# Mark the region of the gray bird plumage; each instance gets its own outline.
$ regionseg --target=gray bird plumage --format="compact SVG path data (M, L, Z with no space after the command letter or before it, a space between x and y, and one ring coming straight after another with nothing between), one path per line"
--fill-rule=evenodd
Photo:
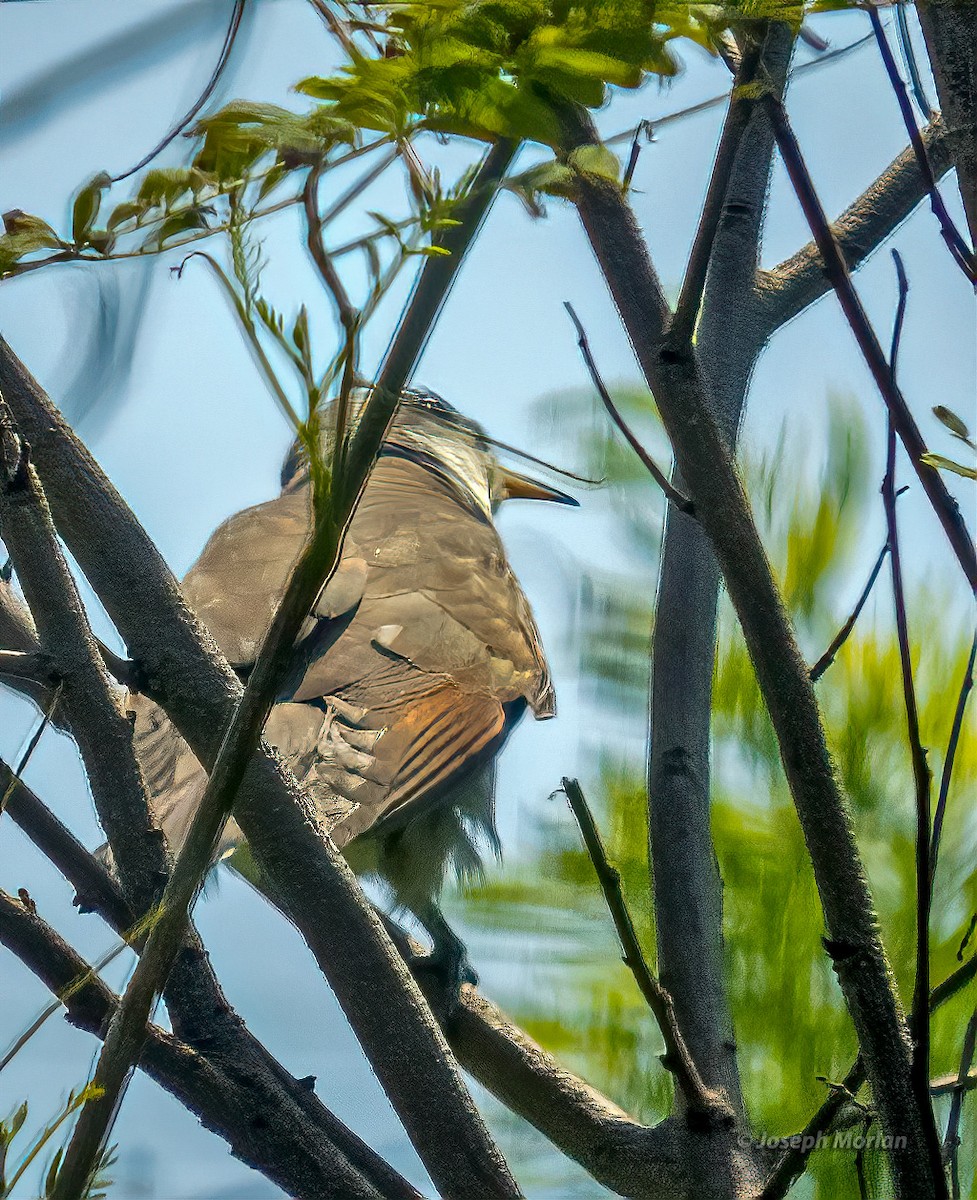
M538 720L554 715L554 692L531 609L508 563L491 515L511 495L572 502L561 493L501 468L479 428L430 393L406 392L347 533L339 568L321 594L298 641L287 694L275 705L264 734L309 790L332 827L332 837L358 872L373 872L388 883L396 901L419 917L449 957L458 951L436 905L448 869L464 875L478 871L481 842L497 850L493 811L494 756L527 706ZM253 663L310 526L309 483L295 452L286 460L280 497L234 515L216 530L182 584L186 596L229 660L243 673ZM135 743L155 808L172 847L178 849L205 784L204 772L157 705L134 695ZM231 820L220 849L226 855L243 837Z

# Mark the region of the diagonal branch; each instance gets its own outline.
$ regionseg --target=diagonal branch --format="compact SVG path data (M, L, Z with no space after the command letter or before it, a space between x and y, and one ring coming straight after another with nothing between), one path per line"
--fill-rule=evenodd
M585 330L570 302L564 302L564 306L574 325L578 339L578 345L595 387L607 412L641 462L661 489L667 500L673 503L679 511L692 515L692 506L688 498L676 489L646 451L625 421L602 379L593 356Z
M904 396L894 380L884 353L853 285L844 254L822 208L781 101L768 94L764 100L772 119L779 148L789 176L813 234L827 274L861 352L890 414L894 426L908 454L914 470L940 522L972 590L977 591L977 558L972 539L955 501L948 491L938 471L921 462L926 447Z
M928 193L912 147L907 147L832 224L832 230L850 271L857 269L914 210ZM832 284L825 272L818 245L812 241L773 270L760 276L764 323L769 336L831 290ZM936 119L920 134L935 176L939 178L952 168L951 144L952 137L941 120Z
M950 217L938 188L926 148L915 120L906 86L901 77L886 36L878 10L870 4L867 10L887 75L896 97L917 163L929 195L931 209L940 226L941 234L954 260L972 284L977 282L977 261Z
M388 1167L371 1181L319 1129L312 1138L302 1113L281 1091L271 1095L264 1089L256 1089L251 1063L246 1059L235 1060L235 1070L226 1070L185 1042L153 1025L149 1027L142 1068L200 1118L203 1124L228 1142L234 1154L250 1166L260 1162L265 1175L289 1193L317 1200L380 1200L417 1200L418 1192ZM70 1023L99 1037L119 1001L92 969L49 925L22 903L0 891L0 941L26 964L65 1005ZM343 1144L360 1156L374 1154L323 1108Z
M442 1038L437 1034L428 1010L337 851L324 836L319 815L272 756L264 750L253 762L236 801L236 816L261 865L270 876L336 992L406 1126L434 1172L453 1176L443 1184L446 1191L475 1186L491 1194L509 1194L498 1186L499 1160L488 1150L492 1166L478 1166L486 1152L485 1135ZM125 638L132 656L140 660L180 731L203 763L212 766L241 684L182 601L169 572L127 508L57 416L42 392L1 341L0 381L34 447L62 533ZM447 258L430 260L441 269L431 277L426 263L415 297L424 301L401 327L379 391L389 411L375 420L381 434L455 270L443 271ZM474 221L473 229L488 206L484 191L475 191ZM364 417L357 434L371 447ZM424 1078L405 1064L425 1062ZM350 461L365 461L354 447Z
M681 349L691 344L705 291L706 279L724 210L734 165L756 105L755 85L762 62L765 38L747 42L735 71L734 82L702 212L696 231L679 297L670 325L670 337L676 349Z
M562 788L578 824L621 943L625 963L631 971L642 995L654 1014L665 1042L666 1052L663 1064L673 1072L685 1098L689 1111L696 1119L706 1123L724 1115L731 1121L731 1115L717 1097L708 1091L690 1054L676 1020L671 998L647 966L621 887L619 872L608 862L601 837L578 781L564 778Z
M889 544L887 540L879 553L863 589L851 612L825 651L809 671L810 680L815 683L824 675L851 634L859 616L872 591L889 551Z

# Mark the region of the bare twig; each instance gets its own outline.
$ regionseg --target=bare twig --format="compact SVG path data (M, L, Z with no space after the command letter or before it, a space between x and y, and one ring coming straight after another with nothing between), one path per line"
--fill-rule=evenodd
M586 332L571 303L565 301L564 306L574 325L578 339L578 345L595 387L608 413L635 453L668 499L683 513L694 515L693 505L690 500L676 489L646 451L625 421L602 380L590 347Z
M43 653L8 650L0 650L0 676L29 681L45 686L51 686L51 665L49 657Z
M204 88L188 111L153 148L134 166L121 174L112 177L111 182L118 183L135 174L149 163L171 143L200 111L213 93L226 66L241 24L246 0L234 0L234 7L218 60Z
M933 821L930 854L931 887L938 859L942 833L955 759L968 699L974 683L974 667L977 656L977 632L975 634L958 696L946 752L943 763L938 799Z
M853 285L844 255L824 213L781 101L768 93L764 99L771 115L779 148L792 183L820 251L826 271L857 342L890 414L895 429L901 439L916 473L972 589L977 592L977 555L969 532L958 508L938 472L921 461L926 447L903 395L893 379L885 356Z
M960 1187L958 1157L960 1141L959 1131L966 1085L977 1046L977 1009L969 1019L963 1038L956 1086L953 1090L947 1128L944 1141L944 1153L950 1165L952 1193L953 1200L960 1200Z
M666 1052L663 1063L673 1073L687 1103L689 1115L704 1121L730 1116L717 1096L706 1088L692 1059L676 1021L671 998L652 973L644 958L622 890L619 872L608 862L601 838L578 781L564 777L561 785L580 830L621 943L625 963L632 973L642 995L654 1014L665 1042Z
M913 995L909 1017L910 1032L913 1038L913 1080L920 1107L931 1109L929 1098L929 926L932 892L929 852L931 833L931 774L921 740L917 702L913 675L896 508L896 434L891 414L887 423L887 451L882 493L885 514L908 740L914 781L916 822L916 926L915 935L916 957ZM900 341L908 293L908 283L900 255L893 251L899 286L899 297L890 353L890 371L894 387Z
M913 149L909 145L900 154L832 224L831 228L851 271L859 267L919 204L926 196L925 182L920 174ZM812 241L772 270L761 273L759 278L766 329L769 336L831 290L832 282L825 273L821 254L816 242ZM940 118L936 118L921 134L935 175L940 178L953 166L951 144L954 139Z
M889 545L887 540L881 549L864 587L852 611L823 654L810 669L809 675L813 683L819 680L833 663L838 653L852 632L859 616L873 588L889 550Z
M931 1080L930 1091L933 1096L951 1095L959 1090L968 1091L977 1090L977 1071L971 1070L962 1080L958 1073L949 1074Z
M32 732L26 747L0 797L0 816L4 813L16 788L20 783L20 779L31 759L45 730L53 718L62 694L62 681L58 680L49 694L42 712L42 718Z
M896 97L909 138L929 194L931 208L940 226L941 234L954 260L972 284L977 282L977 261L972 250L967 245L949 214L940 193L926 149L915 120L906 86L901 77L883 28L878 10L871 4L866 6L887 75Z
M810 1155L817 1146L818 1135L828 1131L849 1097L855 1096L865 1080L864 1064L859 1056L855 1061L846 1076L841 1088L834 1088L799 1136L796 1145L792 1144L783 1153L767 1177L757 1200L782 1200L803 1170ZM929 997L929 1008L932 1013L970 983L977 973L977 955L935 987Z
M721 106L729 102L731 93L727 91L690 106L652 119L646 119L605 139L606 145L613 145L632 141L644 128L650 140L658 129L684 121L688 118ZM793 69L792 76L798 78L831 62L844 57L861 48L874 39L872 34L868 34L849 44L827 52Z

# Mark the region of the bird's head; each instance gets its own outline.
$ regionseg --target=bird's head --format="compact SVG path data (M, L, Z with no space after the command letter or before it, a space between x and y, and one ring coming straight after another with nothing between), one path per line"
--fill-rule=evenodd
M404 391L394 419L384 441L381 454L410 458L436 473L466 494L485 515L490 516L503 501L510 499L535 499L576 506L578 501L551 485L515 471L501 463L494 451L499 449L538 461L493 441L477 423L462 414L442 397L427 389L411 388ZM283 465L282 480L283 487L295 481L302 470L300 453L295 445ZM368 389L357 389L351 397L350 418L353 423L369 394ZM327 408L323 422L325 437L329 439L333 425Z

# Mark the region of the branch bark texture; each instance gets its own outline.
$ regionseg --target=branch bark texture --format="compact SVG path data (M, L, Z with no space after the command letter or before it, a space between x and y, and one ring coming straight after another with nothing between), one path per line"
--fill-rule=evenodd
M778 740L784 765L812 861L828 930L827 945L859 1038L883 1127L905 1149L892 1151L892 1163L897 1197L916 1200L945 1195L945 1180L936 1180L919 1148L925 1144L924 1125L910 1082L910 1045L853 832L849 810L824 740L816 699L732 459L729 443L716 421L706 381L693 354L676 354L667 343L668 307L635 218L617 184L593 175L581 178L577 200L580 216L646 379L656 399L697 514L709 536L743 630ZM567 149L597 141L589 116L577 108L568 121Z

